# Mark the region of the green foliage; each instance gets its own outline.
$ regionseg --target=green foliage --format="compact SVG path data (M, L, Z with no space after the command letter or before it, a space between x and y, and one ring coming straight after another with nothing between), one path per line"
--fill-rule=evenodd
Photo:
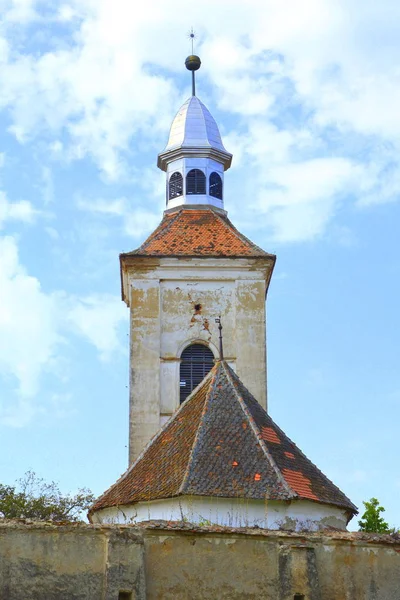
M380 515L386 510L381 506L376 498L371 498L370 501L364 501L365 511L358 523L360 527L360 531L375 533L390 533L390 529L388 524Z
M63 495L55 482L47 483L33 472L29 470L18 482L18 486L12 486L0 484L0 517L11 519L16 518L27 518L36 520L76 522L80 520L82 512L87 510L94 500L94 496L88 489L82 488L74 495Z

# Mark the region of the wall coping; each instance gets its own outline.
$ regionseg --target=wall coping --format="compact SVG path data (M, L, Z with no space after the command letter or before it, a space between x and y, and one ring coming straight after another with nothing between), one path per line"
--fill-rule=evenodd
M146 521L135 524L90 524L83 522L56 522L38 521L27 519L0 519L0 534L8 529L19 530L31 530L73 532L80 532L84 534L103 534L107 535L114 533L128 534L139 543L143 542L143 537L164 532L171 534L222 535L236 537L257 537L275 539L283 542L310 543L325 543L336 542L398 546L395 551L400 552L400 534L385 534L344 531L331 528L316 532L302 531L269 530L258 527L246 528L247 527L238 528L215 525L199 525L181 521Z

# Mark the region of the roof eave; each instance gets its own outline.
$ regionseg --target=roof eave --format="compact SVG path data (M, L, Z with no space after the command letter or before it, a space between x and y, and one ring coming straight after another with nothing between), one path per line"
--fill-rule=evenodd
M124 274L129 266L133 266L138 261L156 261L160 259L167 259L190 260L194 259L209 260L231 260L241 259L258 261L265 260L269 265L266 283L266 293L267 293L276 261L276 255L265 253L258 255L246 255L242 254L232 255L224 255L220 254L210 255L188 254L156 254L140 253L138 249L128 253L123 253L119 254L120 268L121 299L129 306L130 301L128 295L125 283L127 279Z
M88 510L88 518L90 519L91 515L98 511L127 506L132 506L140 503L157 501L188 496L192 498L195 496L212 498L216 497L229 499L238 498L257 501L264 500L267 496L255 497L250 494L239 495L226 493L209 495L209 493L202 493L198 491L194 494L185 490L184 480L178 492L169 494L156 495L150 498L131 498L128 502L120 503L110 503L109 505L96 508L95 504ZM285 502L307 501L326 506L330 506L344 510L347 514L347 524L352 518L358 514L358 509L352 503L348 504L337 503L330 501L316 500L293 493L291 497L285 496L281 498L278 497L270 498L269 501Z
M233 155L227 151L212 147L201 146L191 147L179 146L179 147L163 151L158 155L157 164L158 168L166 172L167 170L168 163L183 158L189 157L210 158L223 164L225 172L230 168L232 161Z
M268 277L266 281L266 288L265 295L267 295L272 277L273 272L276 264L276 259L277 259L276 255L270 254L269 256L271 260L271 269L269 270Z

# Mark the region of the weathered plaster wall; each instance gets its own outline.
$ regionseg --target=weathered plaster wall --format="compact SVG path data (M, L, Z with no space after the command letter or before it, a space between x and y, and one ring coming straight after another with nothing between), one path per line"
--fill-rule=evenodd
M73 525L57 526L39 523L25 524L17 522L4 522L0 521L0 600L118 600L119 591L128 591L132 593L132 600L142 600L146 597L143 558L143 538L140 532L126 528L122 530L101 528L95 526Z
M133 261L123 274L124 296L128 299L131 311L130 386L130 463L136 458L146 443L179 405L179 370L181 353L187 345L196 341L209 345L216 359L219 355L218 327L214 319L221 315L223 326L224 356L263 407L267 406L266 359L266 319L265 298L272 267L271 259L204 259L140 258Z
M361 539L355 534L309 534L300 535L268 532L264 535L253 530L251 535L219 533L177 533L165 531L156 532L147 530L145 538L145 556L148 600L181 600L199 600L215 598L219 600L296 600L304 597L304 600L400 600L400 543L386 544L372 538Z
M26 524L0 521L0 600L117 600L130 598L134 600L260 600L294 600L296 594L304 595L304 600L400 600L400 541L386 536L374 536L342 532L304 533L273 532L260 529L235 530L219 527L194 527L187 523L148 523L139 527L113 526Z
M132 462L160 427L160 296L159 281L150 279L138 279L131 282L130 371L130 393L129 440L130 462Z
M147 523L140 527L118 526L28 524L0 521L0 599L5 600L114 600L130 598L120 592L131 593L130 600L225 600L294 600L296 594L304 595L304 600L400 600L400 541L388 537L335 532L299 534L252 529L233 530L221 527L194 527L187 523Z
M210 498L198 496L182 496L182 497L138 503L133 505L113 507L97 511L92 515L93 523L118 523L123 524L154 520L178 521L183 519L192 523L219 525L234 527L252 527L257 526L270 529L306 529L316 530L330 526L339 529L345 530L348 522L346 511L338 507L305 500L283 502L279 501L266 501L238 498Z

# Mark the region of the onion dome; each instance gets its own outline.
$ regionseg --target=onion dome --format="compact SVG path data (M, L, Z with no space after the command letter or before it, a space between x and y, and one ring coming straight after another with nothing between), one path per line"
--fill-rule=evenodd
M184 103L173 120L167 145L165 149L158 157L158 165L163 171L167 170L167 163L174 159L180 154L202 156L208 155L223 164L225 171L231 166L232 156L224 147L218 127L215 120L207 108L196 96L192 96Z

